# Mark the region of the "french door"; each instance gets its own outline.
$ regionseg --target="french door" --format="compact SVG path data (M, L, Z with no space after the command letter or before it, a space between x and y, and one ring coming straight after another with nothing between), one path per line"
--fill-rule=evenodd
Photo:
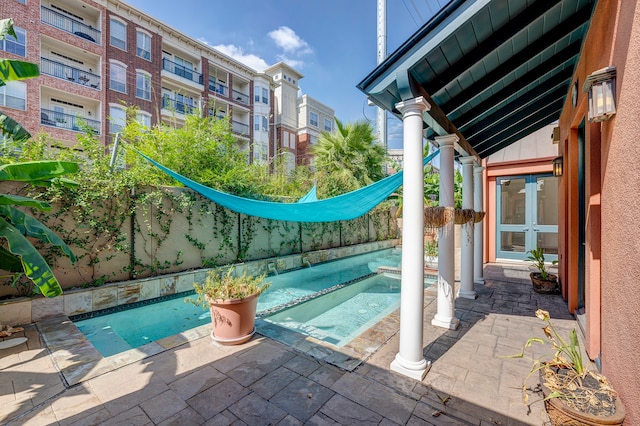
M496 180L497 216L496 258L525 260L529 250L541 247L544 251L546 262L557 260L558 248L558 185L557 178L547 174L501 177Z

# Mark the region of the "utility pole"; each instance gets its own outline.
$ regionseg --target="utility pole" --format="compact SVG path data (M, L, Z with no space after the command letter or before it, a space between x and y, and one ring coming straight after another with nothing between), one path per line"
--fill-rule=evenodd
M379 65L386 59L387 53L386 10L386 0L377 0L377 64ZM377 112L377 130L379 143L383 146L386 153L388 149L387 140L387 116L386 111L382 108L378 107Z

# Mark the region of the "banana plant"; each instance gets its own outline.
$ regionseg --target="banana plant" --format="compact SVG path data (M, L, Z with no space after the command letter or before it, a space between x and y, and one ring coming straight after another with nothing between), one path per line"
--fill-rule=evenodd
M48 264L31 242L28 237L34 238L57 247L74 263L76 259L66 243L44 224L16 207L37 209L44 212L51 211L51 205L45 202L30 198L4 193L0 193L0 270L8 271L11 275L7 276L14 282L23 274L34 283L36 291L48 297L53 297L62 293L61 287ZM73 186L74 182L61 176L78 171L78 164L73 162L53 161L35 161L0 165L0 184L4 181L14 181L30 183L36 185L50 185L56 182L62 184ZM11 81L20 80L39 76L38 65L14 60L0 59L0 87ZM27 140L32 136L20 125L4 113L0 112L0 132L4 137L19 141ZM15 37L12 19L0 20L0 40L8 34Z
M61 286L45 260L27 237L35 238L45 243L56 246L74 263L76 258L66 243L44 224L16 207L32 208L45 212L51 211L51 205L45 202L25 197L10 194L0 193L0 239L6 240L6 245L0 245L0 269L15 274L23 274L34 283L36 291L47 297L53 297L62 293ZM65 174L78 172L78 164L73 162L51 161L38 161L0 165L0 181L18 181L38 184L43 182L47 184Z

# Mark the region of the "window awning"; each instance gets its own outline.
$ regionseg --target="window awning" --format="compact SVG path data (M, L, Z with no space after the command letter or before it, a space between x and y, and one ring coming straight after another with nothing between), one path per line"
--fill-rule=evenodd
M574 72L597 0L452 0L437 14L356 86L374 103L401 118L401 113L394 108L398 102L422 96L431 104L431 110L424 114L424 123L428 137L453 133L459 135L458 154L484 158L558 119L569 91Z

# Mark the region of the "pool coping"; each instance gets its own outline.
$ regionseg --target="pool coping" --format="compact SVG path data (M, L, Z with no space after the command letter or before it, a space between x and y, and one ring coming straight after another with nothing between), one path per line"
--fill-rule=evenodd
M199 339L209 338L212 345L230 352L236 347L220 345L211 338L211 324L205 324L165 338L107 357L103 357L71 320L66 316L44 319L36 324L38 330L48 351L66 386L70 387L130 364ZM268 322L260 318L256 318L256 333L252 339L244 344L249 344L261 336L285 344L295 350L348 371L353 371L375 353L399 332L400 308L386 316L341 348L323 341ZM424 289L425 295L430 292L435 298L436 286L431 285Z
M90 379L152 356L202 338L209 338L212 346L231 352L236 347L221 345L211 338L211 323L205 324L105 358L67 316L44 319L35 324L48 351L66 386L70 387ZM353 371L375 353L399 332L400 308L398 308L381 319L368 329L343 346L339 347L326 342L277 325L256 317L256 334L246 345L262 336L284 344L295 350L348 371ZM437 294L437 286L429 285L424 290L425 297L434 300Z
M77 315L90 313L97 310L88 308L97 306L95 302L86 304L85 309L66 310L67 302L62 295L54 299L42 299L47 302L57 301L56 310L45 309L40 314L48 316L33 320L52 359L67 386L71 386L121 367L187 343L210 335L211 325L207 324L104 358L69 318ZM267 322L260 317L256 319L257 334L286 344L300 351L349 371L353 370L398 332L399 309L378 322L375 326L364 332L342 347L338 347L325 342ZM398 246L398 240L386 240L353 246L294 255L278 259L278 264L284 268L290 266L294 268L300 264L303 258L328 261ZM178 274L173 274L169 277L156 277L155 280L168 280L175 284L170 286L173 291L186 289L184 284L187 280ZM93 293L102 298L101 289L85 289L73 291L66 295L71 298L81 296L86 299ZM273 259L263 259L259 261L248 262L239 266L252 270L266 269ZM36 307L29 303L28 307L22 302L11 304L12 310L22 307L31 316ZM111 284L115 290L131 286L132 282ZM189 286L192 291L191 283L196 274L204 274L203 270L186 272L191 279ZM147 300L148 298L133 299L129 297L124 304ZM139 280L144 285L155 278L147 278ZM101 306L107 308L117 308L117 305ZM223 347L212 339L212 344ZM35 304L43 300L33 299ZM160 296L171 296L171 293Z

